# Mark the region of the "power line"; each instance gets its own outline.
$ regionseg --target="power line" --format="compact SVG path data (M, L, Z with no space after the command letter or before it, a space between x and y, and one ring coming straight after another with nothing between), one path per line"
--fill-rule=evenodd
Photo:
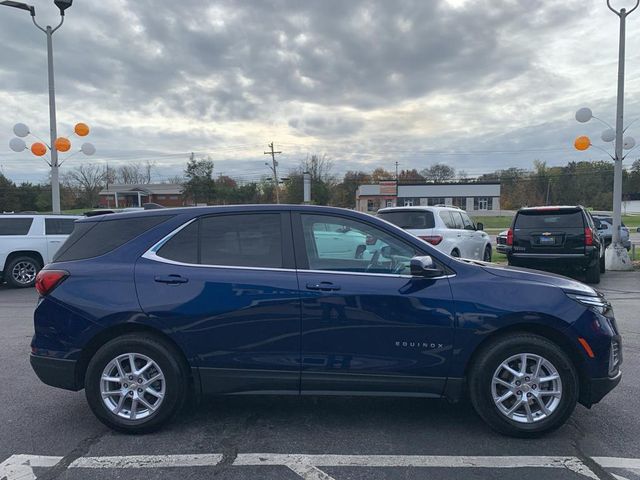
M271 155L272 159L272 167L270 167L273 173L274 179L274 186L276 194L276 203L280 204L279 197L279 181L277 171L278 163L275 158L275 154L281 154L281 151L274 151L274 143L272 142L268 145L271 151L263 153L266 155ZM269 166L269 164L265 162L265 165Z

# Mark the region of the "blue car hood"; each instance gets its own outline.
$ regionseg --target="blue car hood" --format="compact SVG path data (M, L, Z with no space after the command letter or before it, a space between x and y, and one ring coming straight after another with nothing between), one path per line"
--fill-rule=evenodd
M591 287L581 282L559 275L525 268L505 266L482 262L476 262L487 272L496 276L518 280L528 281L542 283L555 286L562 289L567 292L591 296L595 296L599 294Z

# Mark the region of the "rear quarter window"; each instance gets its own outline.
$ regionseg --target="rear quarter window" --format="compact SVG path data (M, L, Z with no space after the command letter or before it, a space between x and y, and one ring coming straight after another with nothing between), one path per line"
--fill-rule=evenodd
M388 212L382 212L378 214L379 217L404 229L430 229L435 227L435 221L433 212L429 211L392 211Z
M63 219L49 218L45 218L45 233L48 235L67 235L71 234L74 228L75 219L71 219L67 218Z
M78 222L73 232L67 239L54 258L53 262L59 262L92 258L105 254L121 246L150 229L172 217L168 215L152 216L104 220L93 222Z
M27 235L33 222L33 218L0 218L0 236L21 235Z
M558 229L567 228L584 228L582 212L578 211L532 211L530 212L521 212L517 215L515 223L515 228L526 229L550 229L554 228Z

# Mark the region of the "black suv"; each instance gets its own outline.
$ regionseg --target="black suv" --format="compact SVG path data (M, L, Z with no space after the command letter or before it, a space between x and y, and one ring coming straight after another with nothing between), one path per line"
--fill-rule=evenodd
M584 272L588 283L599 283L601 274L605 271L604 258L604 243L595 226L592 216L581 206L546 206L520 209L515 215L512 225L507 234L507 256L509 265L526 267L554 271L561 270L565 271L570 270Z

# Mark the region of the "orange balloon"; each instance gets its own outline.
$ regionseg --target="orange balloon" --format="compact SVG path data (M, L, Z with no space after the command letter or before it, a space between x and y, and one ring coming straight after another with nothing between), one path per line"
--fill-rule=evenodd
M574 142L574 146L577 150L582 151L586 150L592 145L588 136L581 136L576 138Z
M90 130L89 126L84 123L77 123L74 128L75 133L79 136L83 137L88 135L90 131Z
M37 143L32 144L31 149L32 153L37 156L42 156L46 154L47 148L45 144L39 142L35 142Z
M57 151L63 152L67 152L71 147L71 143L68 138L62 137L58 137L55 142L54 145Z

